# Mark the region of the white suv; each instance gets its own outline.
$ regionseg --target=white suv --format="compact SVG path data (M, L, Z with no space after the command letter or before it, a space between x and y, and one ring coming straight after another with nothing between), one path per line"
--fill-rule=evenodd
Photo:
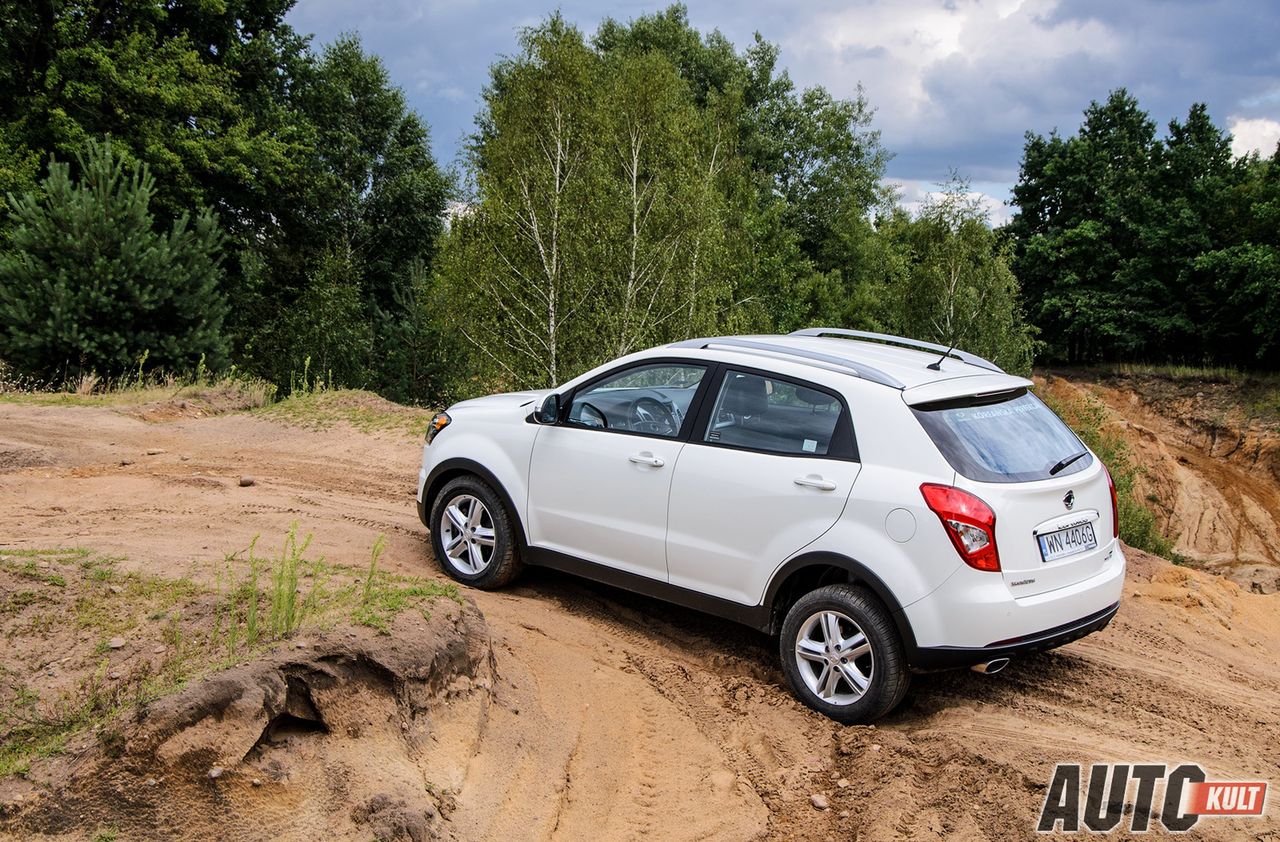
M731 619L780 636L781 665L792 690L806 705L842 722L868 722L890 711L905 694L911 671L970 666L993 673L1015 655L1056 647L1105 627L1118 608L1126 562L1118 539L1115 491L1105 467L1029 389L1033 384L971 354L904 338L837 329L810 329L784 336L720 337L681 342L626 356L574 379L555 391L505 394L461 402L432 419L418 482L418 507L444 571L463 583L486 589L507 584L525 563L552 567Z

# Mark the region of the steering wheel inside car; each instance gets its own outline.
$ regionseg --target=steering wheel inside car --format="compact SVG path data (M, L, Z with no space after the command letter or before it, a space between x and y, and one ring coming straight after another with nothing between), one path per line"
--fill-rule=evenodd
M628 417L631 431L657 434L667 436L676 436L679 431L679 425L669 408L657 399L645 396L636 399L629 408Z

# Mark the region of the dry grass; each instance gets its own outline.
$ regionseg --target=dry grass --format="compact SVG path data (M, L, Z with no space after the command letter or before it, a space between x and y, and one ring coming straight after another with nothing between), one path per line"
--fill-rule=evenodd
M1162 365L1124 363L1056 371L1068 377L1099 382L1133 391L1155 405L1169 407L1180 403L1179 414L1193 413L1208 422L1241 425L1260 423L1270 428L1280 428L1280 372L1248 371L1223 367L1203 367L1167 364Z
M129 375L118 378L103 378L92 372L82 374L62 384L51 384L18 377L0 362L0 402L41 405L71 405L134 408L171 404L210 414L253 409L267 405L275 398L276 390L273 384L232 371L214 377L201 367L192 376L180 377L170 374Z

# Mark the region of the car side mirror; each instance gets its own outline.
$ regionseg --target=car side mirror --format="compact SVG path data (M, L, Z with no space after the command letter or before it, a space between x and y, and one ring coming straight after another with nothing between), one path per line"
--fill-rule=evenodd
M549 425L553 425L558 422L560 415L560 395L553 393L545 397L535 413L535 420L540 424Z

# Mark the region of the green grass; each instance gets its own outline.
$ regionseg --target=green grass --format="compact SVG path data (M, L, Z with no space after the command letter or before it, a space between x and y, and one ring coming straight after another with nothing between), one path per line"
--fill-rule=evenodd
M374 543L367 568L333 564L308 556L313 536L300 537L295 523L274 555L262 556L256 537L246 552L228 555L215 590L190 581L115 570L120 559L81 549L0 549L0 570L39 584L0 596L0 619L15 617L7 633L10 648L22 646L31 635L43 637L69 618L79 627L96 633L91 655L102 662L74 691L42 706L33 688L12 681L0 664L0 729L0 777L25 772L33 759L60 754L74 736L94 728L105 751L122 746L118 716L127 709L142 706L179 689L203 673L252 657L306 629L324 630L343 623L367 626L387 635L400 612L414 610L427 617L431 602L441 597L463 602L456 585L391 574L378 566L386 545L382 535ZM153 669L151 660L142 660L130 676L106 682L110 637L141 628L146 623L164 623L158 634L166 646L165 658ZM47 603L51 610L20 618L22 611ZM158 629L135 633L135 637L154 640ZM55 564L63 568L67 576L51 572ZM37 567L42 560L51 564L47 570Z
M146 355L143 354L136 371L114 378L102 378L92 373L86 373L61 383L52 383L17 377L0 363L0 402L45 406L53 405L126 407L175 400L186 400L219 411L254 408L270 403L276 395L276 386L237 371L234 366L224 374L213 375L204 366L203 359L192 374L181 376L160 372L145 372Z
M135 572L119 574L109 567L98 566L90 569L87 578L89 586L75 597L72 607L72 618L77 627L96 631L105 636L123 634L141 625L144 620L167 614L172 607L196 600L203 591L196 583L185 577L172 579L145 575Z
M42 590L22 590L0 596L0 616L16 614L30 606L40 603L54 603L56 599Z
M104 659L96 670L84 678L75 694L65 694L47 712L40 709L38 695L25 685L12 685L11 690L12 698L0 712L0 778L26 772L32 759L54 756L64 751L69 740L77 734L101 724L115 715L122 705L123 685L108 685L105 681L108 662Z
M270 565L257 554L257 536L247 549L248 576L238 576L229 569L218 577L220 598L214 633L217 648L229 663L261 646L292 636L305 625L326 629L344 620L388 634L397 614L408 609L418 609L425 615L430 601L442 597L463 603L457 585L392 574L377 567L385 548L385 536L378 536L370 552L370 564L360 577L352 567L328 564L323 557L312 560L305 557L313 538L309 534L299 542L296 523L286 536L281 552ZM261 586L264 576L269 586L265 589ZM260 621L265 609L266 623Z
M390 634L390 624L401 611L411 607L419 607L426 616L424 602L439 597L447 597L461 604L462 600L456 585L393 575L378 569L378 561L385 547L385 536L379 536L372 549L370 564L360 591L360 599L353 609L352 618L356 623L374 628L383 634Z
M83 548L64 548L44 549L16 548L0 548L0 560L9 559L41 559L53 561L65 564L86 559L91 555L91 551Z
M79 548L59 549L26 549L0 548L0 569L25 579L54 587L65 588L67 584L65 576L54 568L54 565L66 565L83 560L88 557L90 551Z

